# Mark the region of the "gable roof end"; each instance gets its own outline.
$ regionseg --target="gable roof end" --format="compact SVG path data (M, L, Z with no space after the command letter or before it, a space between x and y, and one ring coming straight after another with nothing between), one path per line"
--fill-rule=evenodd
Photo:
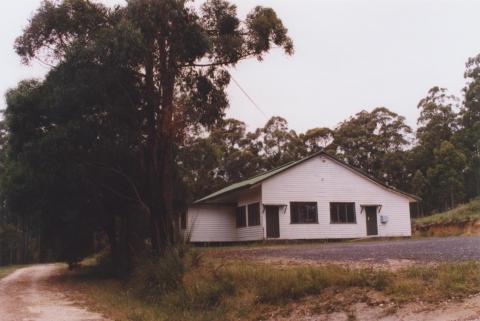
M290 162L266 172L257 175L250 178L230 185L200 199L195 201L193 204L199 204L216 199L227 194L249 188L261 182L308 160L317 156L321 155L347 168L379 185L392 191L403 195L416 201L422 200L417 196L401 191L375 178L362 170L350 165L323 151L319 151L309 156L297 161Z

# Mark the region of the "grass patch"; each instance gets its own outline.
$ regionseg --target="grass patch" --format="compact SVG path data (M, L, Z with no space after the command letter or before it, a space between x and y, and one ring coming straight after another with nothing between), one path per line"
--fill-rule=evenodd
M480 198L475 198L475 199L466 204L460 205L453 209L445 212L432 215L420 218L414 219L414 224L419 225L434 224L438 224L461 223L470 222L475 220L480 219Z
M448 299L459 299L480 292L480 262L476 261L441 264L435 268L415 267L411 267L400 271L398 275L386 289L386 293L390 294L397 302L409 302L415 300L420 300L428 302L436 302Z
M366 297L365 293L372 291L380 293L393 302L398 304L420 300L434 303L448 299L459 299L472 294L480 292L480 261L442 264L435 266L412 266L394 272L386 270L350 268L338 265L312 266L285 266L264 263L212 258L194 251L185 257L170 255L169 259L146 262L134 273L131 279L124 281L106 278L100 278L85 271L68 282L83 295L82 299L89 303L93 308L118 321L162 321L173 320L177 321L210 320L268 320L273 310L277 313L289 313L289 304L309 298L320 297L330 299L332 293L342 293L347 298L352 293L361 293L358 298ZM348 314L352 311L344 310Z
M7 266L0 266L0 279L1 279L12 273L17 269L18 269L25 266L22 265L11 265Z
M462 204L451 210L425 217L419 218L413 220L413 229L417 235L424 236L443 236L469 234L478 234L480 231L480 226L474 225L474 223L480 220L480 198L475 198L475 199L466 204Z

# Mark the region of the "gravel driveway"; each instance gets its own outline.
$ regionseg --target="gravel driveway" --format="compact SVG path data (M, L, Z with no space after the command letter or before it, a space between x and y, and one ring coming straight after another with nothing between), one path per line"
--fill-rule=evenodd
M19 269L8 276L0 280L0 321L108 321L99 314L89 311L81 306L78 302L74 302L67 297L66 294L51 286L50 282L52 278L65 272L66 268L64 264L43 264Z
M291 245L272 247L249 248L237 250L232 249L233 255L241 257L255 256L256 257L278 257L307 260L319 260L348 261L367 260L375 262L383 262L390 260L443 261L480 260L480 237L477 236L473 237L456 237L432 238L417 240L387 240L352 243L334 243Z

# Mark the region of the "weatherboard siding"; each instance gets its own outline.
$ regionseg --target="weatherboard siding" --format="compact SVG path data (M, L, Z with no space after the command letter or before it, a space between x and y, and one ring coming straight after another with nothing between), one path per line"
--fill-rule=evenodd
M247 226L240 228L236 228L236 241L240 241L261 240L264 238L264 212L262 206L260 206L260 226L248 226L248 205L254 203L258 203L262 204L261 195L261 188L259 187L252 190L249 190L241 194L238 199L237 206L247 206Z
M380 205L381 209L377 216L378 236L411 236L411 227L409 209L410 199L406 196L395 192L370 180L351 169L342 165L327 157L320 155L303 162L263 181L260 186L228 196L230 200L235 200L236 204L231 206L219 205L193 205L188 212L188 229L192 242L224 242L260 240L265 238L266 223L263 204L287 204L279 208L280 230L280 239L317 239L358 238L367 236L365 212L360 205ZM318 224L290 224L290 202L317 202L318 214ZM236 205L246 205L260 201L260 226L248 227L248 212L247 216L247 226L242 228L236 228L235 210ZM330 202L355 202L356 223L342 224L330 224ZM380 223L380 215L387 215L389 221L385 224Z
M197 205L189 208L188 211L187 227L186 232L190 236L190 242L227 242L236 241L235 212L235 206L209 205Z
M308 160L292 168L266 180L262 184L262 203L267 204L288 204L287 207L282 207L279 212L280 224L280 239L315 239L363 237L367 236L365 211L361 212L361 205L372 204L377 204L382 206L377 218L378 224L378 236L411 236L411 230L408 198L383 187L333 161L322 156L318 156ZM290 209L289 202L317 202L318 212L318 224L290 224ZM330 202L355 202L356 212L356 224L330 224ZM387 215L390 220L385 224L380 223L380 215Z
M262 240L264 237L264 214L261 206L260 219L261 224L258 226L248 226L248 209L247 212L247 227L236 228L235 206L217 205L195 205L188 209L187 231L186 235L190 235L190 242L224 242L241 241ZM261 190L259 186L258 188L246 191L239 195L237 205L240 206L256 203L261 203Z

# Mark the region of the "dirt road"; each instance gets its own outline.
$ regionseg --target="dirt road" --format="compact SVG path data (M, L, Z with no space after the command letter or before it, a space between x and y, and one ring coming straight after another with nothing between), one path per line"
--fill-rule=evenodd
M49 279L61 273L65 270L65 265L59 264L45 264L20 269L16 271L0 281L0 321L109 321L98 314L88 311L79 304L68 299L67 296L48 284Z

